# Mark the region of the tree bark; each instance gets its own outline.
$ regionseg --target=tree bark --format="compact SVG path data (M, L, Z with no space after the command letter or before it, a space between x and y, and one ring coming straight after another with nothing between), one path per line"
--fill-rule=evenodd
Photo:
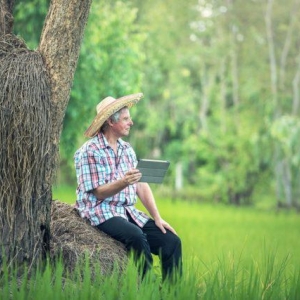
M274 34L272 24L272 18L273 0L268 0L267 5L265 17L266 28L266 32L268 43L270 70L271 93L273 100L273 110L272 121L276 120L281 114L280 104L278 98L278 81L277 70L278 70L275 53L274 38ZM274 152L273 156L274 162L274 167L276 182L276 192L277 202L279 203L281 198L284 193L282 186L282 177L284 172L283 169L283 165L280 158L281 156L281 151L278 144L274 144Z
M279 85L281 89L281 91L284 91L285 83L286 66L287 62L288 55L291 49L291 47L293 36L295 26L297 18L298 7L299 5L298 0L295 0L290 13L290 20L283 48L280 59L280 70Z
M41 56L48 75L51 94L50 98L51 106L49 126L51 126L51 137L48 142L40 138L35 146L48 150L40 167L43 168L42 175L43 186L32 186L32 194L28 202L17 200L5 199L4 203L8 203L13 206L13 215L7 217L6 208L0 207L1 226L0 247L0 266L3 259L19 264L26 262L34 266L45 257L50 248L50 220L52 195L51 188L58 161L57 162L60 136L66 108L69 100L70 92L79 55L80 47L92 0L52 0L49 9L41 36L38 52ZM6 34L12 31L13 18L11 13L13 1L1 0L0 12L0 34ZM36 183L35 178L37 174L29 174L32 178L32 182ZM19 182L10 184L22 185L22 175ZM16 199L22 197L18 194L18 188L16 188ZM44 112L37 109L35 114L43 114ZM28 168L24 173L24 177L28 177ZM6 222L6 217L12 222ZM31 99L26 99L29 104Z
M295 75L292 82L293 86L293 100L292 111L292 115L297 116L299 112L300 102L300 94L299 90L300 82L300 56L299 54L296 60L297 64L297 67Z
M220 66L219 77L220 75L220 103L221 119L220 117L221 123L221 130L222 134L225 134L227 130L226 113L226 89L227 89L225 76L226 66L226 57L221 59Z
M200 108L199 112L199 116L201 127L197 130L202 130L206 131L208 130L207 117L207 113L209 109L209 91L211 87L211 79L205 65L202 68L201 80L203 83L202 96L201 94L202 99Z
M52 0L42 32L39 47L39 51L45 59L45 63L50 75L52 92L52 100L53 104L56 108L55 114L52 115L56 126L60 131L65 111L68 101L79 54L80 47L92 0ZM56 139L54 142L59 143Z
M70 92L77 63L85 27L87 21L92 0L52 0L46 18L42 32L38 50L44 59L46 67L50 76L52 97L51 95L52 109L52 125L51 154L52 159L48 166L47 175L45 179L47 184L52 185L53 174L58 163L56 158L58 154L60 137L62 129L63 121L67 105L69 100Z
M278 69L276 59L275 51L273 26L272 21L272 16L273 0L268 0L267 4L266 15L265 13L266 32L267 36L269 53L270 70L271 88L273 101L274 115L275 120L280 114L280 110L278 98L278 78L277 71Z
M11 33L13 28L13 15L12 15L14 4L14 0L0 0L0 36L3 35Z

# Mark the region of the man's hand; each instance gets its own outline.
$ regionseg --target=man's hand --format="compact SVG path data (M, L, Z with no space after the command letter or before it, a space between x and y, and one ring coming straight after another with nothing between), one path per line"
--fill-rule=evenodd
M100 186L93 190L93 194L97 197L98 200L102 200L109 197L113 196L118 193L129 185L136 183L139 181L142 175L137 169L133 169L129 171L123 177L118 180L104 184Z
M166 229L170 230L173 233L177 235L176 231L173 229L171 225L170 225L165 221L161 218L160 218L156 220L155 221L156 226L160 228L163 233L166 233Z
M127 172L123 178L124 182L128 185L131 185L138 182L141 178L142 177L142 173L137 169L131 169L131 170Z
M166 233L166 229L170 230L173 233L177 235L176 231L165 221L160 217L160 214L157 208L153 194L151 188L150 188L148 183L143 182L139 182L137 186L137 194L140 199L145 207L147 209L151 216L154 220L157 227L164 233Z

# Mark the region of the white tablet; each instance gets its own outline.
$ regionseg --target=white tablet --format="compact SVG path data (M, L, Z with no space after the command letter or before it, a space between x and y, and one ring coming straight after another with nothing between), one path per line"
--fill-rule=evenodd
M142 174L142 178L141 176L140 182L157 183L162 183L162 182L169 167L170 163L169 161L159 160L143 159L139 159L136 167Z

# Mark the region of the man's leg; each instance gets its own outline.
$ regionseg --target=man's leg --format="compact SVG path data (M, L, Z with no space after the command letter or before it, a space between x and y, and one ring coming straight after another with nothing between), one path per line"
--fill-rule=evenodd
M182 252L181 241L179 237L168 230L165 234L156 226L154 221L151 218L145 225L142 229L146 236L152 253L160 256L162 269L162 275L164 281L169 276L171 280L173 276L181 276L182 272Z
M104 232L113 238L121 242L125 245L127 250L133 251L136 263L143 262L142 267L138 267L142 269L142 278L151 267L153 262L150 248L145 234L143 232L137 225L133 224L125 219L121 217L114 217L97 226L98 229Z

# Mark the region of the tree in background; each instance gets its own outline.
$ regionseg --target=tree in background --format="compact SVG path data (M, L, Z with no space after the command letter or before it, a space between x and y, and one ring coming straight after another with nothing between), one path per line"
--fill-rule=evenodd
M12 34L13 26L13 13L14 1L0 0L0 61L1 92L0 96L1 112L1 128L0 135L1 139L0 202L0 258L10 262L20 264L24 262L34 265L46 256L49 249L50 235L50 213L52 197L51 189L54 175L57 164L57 157L62 124L69 97L78 58L80 46L85 25L88 17L91 1L81 1L73 0L69 1L57 0L52 1L45 21L37 51L29 51L24 42Z
M296 0L289 2L288 10L284 17L284 28L274 27L274 22L281 13L275 5L273 0L268 0L265 15L266 36L268 47L268 53L270 76L270 98L272 105L268 121L271 129L270 134L273 144L273 158L274 172L276 180L276 196L278 204L290 207L294 206L299 208L299 197L300 193L299 182L300 175L299 170L300 165L298 155L300 149L300 145L297 137L299 133L299 106L300 100L299 96L300 76L300 56L298 48L299 46L299 39L295 33L299 31L300 27L299 21L296 17L300 7L300 1ZM278 48L277 39L282 42Z
M82 130L92 117L96 104L108 94L117 95L138 90L144 92L145 96L137 110L132 111L135 123L134 132L130 139L139 157L147 157L169 159L172 163L165 182L173 189L177 177L176 170L182 170L184 190L183 195L190 186L195 192L191 197L236 204L252 204L262 196L255 193L261 191L273 201L290 206L299 205L299 162L296 158L300 145L294 139L299 117L299 89L300 71L298 43L299 21L296 17L299 10L299 0L289 0L284 3L276 1L217 1L193 0L139 1L117 1L113 4L94 2L71 95L72 100L66 114L61 150L63 177L74 181L73 161L72 157L78 143L82 141ZM93 20L98 18L104 20L98 29ZM283 133L290 132L283 139ZM35 12L40 16L40 9Z
M154 1L150 3L134 1L139 10L138 20L148 34L146 49L146 74L143 89L149 95L151 100L142 104L147 106L148 117L142 120L144 132L151 139L142 147L147 148L176 162L180 159L183 164L185 184L197 186L201 198L213 199L237 204L252 203L255 190L263 185L263 191L279 201L293 206L297 201L299 192L296 183L299 177L299 165L297 159L287 159L286 152L281 149L287 147L275 132L281 123L283 132L287 127L286 120L292 118L294 122L288 122L290 129L297 127L299 116L299 57L297 32L300 23L296 16L299 9L299 0L291 0L284 3L269 1L267 3L251 1L210 1L201 0L182 3L178 1ZM295 136L291 131L289 152L296 153L300 146L291 138ZM273 186L277 190L276 197L272 194ZM160 114L155 113L154 107L159 107Z

